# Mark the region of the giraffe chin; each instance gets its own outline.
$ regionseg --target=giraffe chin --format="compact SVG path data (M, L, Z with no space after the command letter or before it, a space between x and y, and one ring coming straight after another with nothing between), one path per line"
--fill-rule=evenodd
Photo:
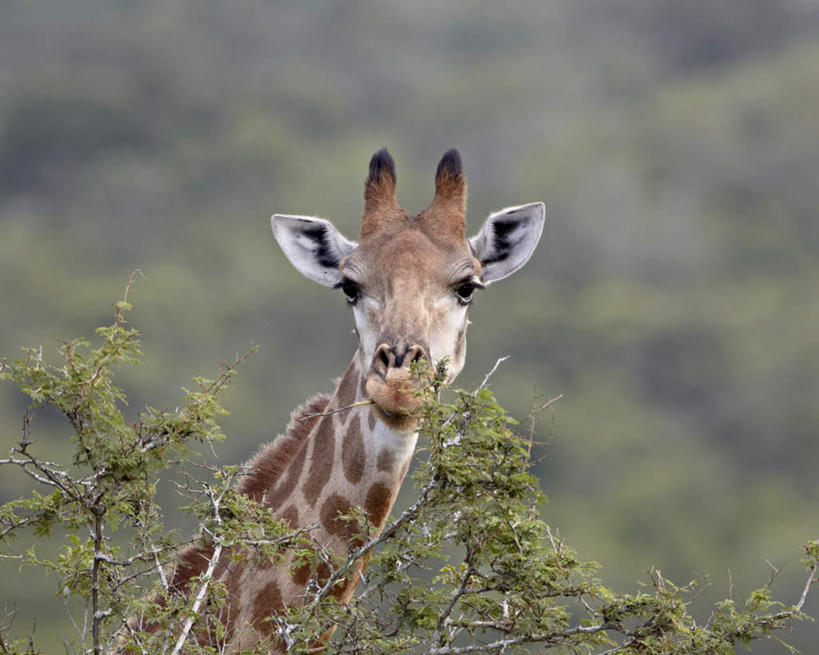
M377 418L391 429L396 432L409 434L415 432L419 421L417 417L404 414L396 414L383 410L376 404L374 410Z
M410 380L406 377L388 376L387 381L377 375L369 375L365 387L368 396L374 403L374 407L377 417L391 429L400 432L414 432L418 423L418 417L413 415L420 407L420 399L413 393Z

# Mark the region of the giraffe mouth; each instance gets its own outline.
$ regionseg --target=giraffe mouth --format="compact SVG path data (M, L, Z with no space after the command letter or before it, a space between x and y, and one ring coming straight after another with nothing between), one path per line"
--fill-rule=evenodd
M414 385L408 375L389 374L384 378L377 374L371 374L367 379L365 387L367 395L373 401L376 412L376 416L393 429L405 431L414 429L418 421L418 417L413 415L420 407L420 400L415 392Z
M419 418L413 415L405 413L397 413L384 409L377 404L373 404L373 410L376 417L389 428L395 432L404 433L410 433L415 432L418 424Z

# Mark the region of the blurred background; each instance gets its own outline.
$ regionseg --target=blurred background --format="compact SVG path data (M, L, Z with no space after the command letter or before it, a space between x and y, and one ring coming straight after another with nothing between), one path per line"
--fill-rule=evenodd
M451 145L461 149L470 185L470 234L497 208L538 200L547 204L547 225L536 255L518 275L481 292L473 307L467 366L458 382L467 388L477 383L501 355L511 355L492 379L499 402L520 419L528 415L534 393L563 397L537 428L543 455L536 472L550 501L543 515L584 558L600 561L605 582L632 591L651 565L679 583L709 575L702 603L734 593L740 599L780 567L774 595L788 603L797 600L803 579L801 543L819 536L819 219L819 5L811 0L620 0L613 2L319 1L300 3L242 0L219 2L3 0L0 24L0 355L16 359L21 345L41 345L54 362L58 338L86 335L108 321L133 269L145 272L133 288L131 323L143 331L144 364L121 375L134 418L143 405L173 407L193 375L210 375L253 341L261 345L228 392L222 462L240 463L285 426L291 408L342 374L355 348L350 314L342 294L314 284L293 271L273 240L268 220L273 211L330 217L349 237L357 237L368 158L385 145L397 162L399 203L414 212L430 203L437 160ZM18 607L14 635L35 634L48 653L73 636L55 595L56 582L0 560L0 609ZM67 422L44 410L34 416L33 435L40 451L57 460L69 453ZM0 386L0 449L5 452L18 437L25 400L7 384ZM0 474L0 501L29 492L28 480L4 468ZM807 625L784 637L810 654L819 642L819 626ZM786 652L768 641L753 653ZM815 591L805 609L819 615Z

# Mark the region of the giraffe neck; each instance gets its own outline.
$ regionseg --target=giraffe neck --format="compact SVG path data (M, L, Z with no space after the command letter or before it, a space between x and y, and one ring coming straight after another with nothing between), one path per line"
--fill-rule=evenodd
M294 528L310 528L309 534L321 552L330 554L333 566L344 564L351 549L380 531L394 503L411 461L418 434L396 432L377 418L372 406L364 405L333 413L326 413L366 399L363 378L357 354L331 396L317 397L294 412L288 432L266 447L250 462L248 475L239 486L239 490L266 504ZM315 570L308 565L296 566L290 558L274 567L251 567L245 562L235 562L222 568L220 577L226 581L231 611L226 621L230 637L227 652L237 652L254 644L258 634L268 634L273 626L266 620L286 606L301 605L310 579L314 576L321 585L330 574L330 567L322 561ZM331 592L341 602L349 601L366 563L360 559L345 580ZM362 508L367 521L364 526L339 518L354 508Z
M351 507L362 507L365 511L371 527L381 528L392 506L410 462L418 434L396 432L376 417L376 413L371 406L359 406L320 417L311 431L306 448L310 451L300 479L299 490L306 514L299 524L317 524L331 536L346 539L346 531L342 531L337 518L339 512L345 513ZM365 379L356 355L338 383L325 411L342 409L367 398L364 389Z

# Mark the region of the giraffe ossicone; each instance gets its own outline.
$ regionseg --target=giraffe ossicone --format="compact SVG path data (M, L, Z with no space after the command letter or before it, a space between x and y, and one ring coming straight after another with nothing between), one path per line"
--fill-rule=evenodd
M383 527L407 472L415 445L419 398L410 371L412 361L447 362L447 382L452 381L463 368L466 351L467 313L476 291L515 272L527 262L539 241L545 218L545 206L540 202L511 207L490 215L477 235L466 238L466 179L458 150L447 150L437 167L433 203L415 215L397 204L395 163L385 148L372 155L364 190L364 209L358 242L345 238L328 219L275 213L271 220L274 236L292 265L307 278L343 291L353 311L358 347L349 366L330 396L318 396L294 411L287 431L262 448L250 462L237 490L268 506L295 529L316 526L310 533L317 546L340 563L346 560L351 540L363 543L355 523L339 517L361 507L372 535ZM220 616L225 626L219 652L236 653L274 635L275 624L269 619L284 607L302 604L312 576L320 582L329 578L331 563L322 562L315 571L288 558L275 565L260 565L256 557L231 558L224 553L213 576L225 584L228 600ZM206 570L213 554L213 547L191 546L178 555L170 588L187 593L190 582ZM333 592L340 602L349 601L365 564L359 561L351 574Z

